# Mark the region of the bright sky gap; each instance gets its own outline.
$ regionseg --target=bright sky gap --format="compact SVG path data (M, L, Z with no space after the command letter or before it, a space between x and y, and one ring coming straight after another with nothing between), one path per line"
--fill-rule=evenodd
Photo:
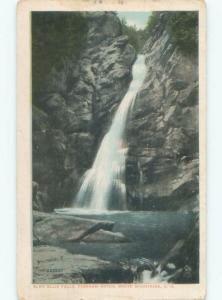
M151 12L117 12L117 13L121 20L122 19L124 18L126 21L128 25L132 26L136 26L138 30L139 29L144 29L151 14Z

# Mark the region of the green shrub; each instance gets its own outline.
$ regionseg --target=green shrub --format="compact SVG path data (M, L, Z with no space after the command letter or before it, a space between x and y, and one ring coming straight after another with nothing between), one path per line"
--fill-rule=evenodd
M198 46L198 13L196 12L175 12L174 14L173 12L167 23L167 28L172 37L172 42L177 46L181 49L180 50L186 54L194 54L197 52Z
M145 33L149 35L157 24L158 24L159 19L157 14L153 12L152 13L148 19L147 25L146 26L144 30Z
M146 40L154 33L154 28L157 27L159 31L160 27L165 28L168 32L171 38L171 41L174 46L179 48L185 55L196 55L198 48L198 13L193 11L187 12L182 11L180 12L153 12L149 18L145 30L144 28L143 39ZM160 18L160 13L162 15Z
M60 68L64 59L71 56L74 58L78 58L85 43L87 28L87 22L85 18L82 14L77 12L73 13L61 12L33 12L32 15L32 79L33 95L37 94L46 88L47 77L52 69L53 68Z
M136 52L138 52L140 48L140 43L139 38L138 31L136 27L137 26L133 26L127 25L126 19L125 21L124 17L123 19L121 19L122 30L122 34L125 35L127 35L129 39L129 43L135 48Z

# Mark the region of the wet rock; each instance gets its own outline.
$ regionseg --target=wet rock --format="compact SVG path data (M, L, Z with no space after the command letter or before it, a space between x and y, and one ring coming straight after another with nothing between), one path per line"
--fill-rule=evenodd
M110 243L120 243L129 242L129 241L122 233L118 232L112 232L101 229L89 235L84 238L83 237L83 241L88 242L93 242Z
M111 79L113 79L117 80L123 78L124 78L129 75L129 70L127 69L119 68L115 70L112 71L112 73L111 71L109 75Z
M171 263L168 263L166 266L166 268L170 271L177 269L176 268L175 264Z
M124 35L119 37L118 37L115 42L114 45L114 46L118 47L125 46L129 40L128 36Z
M172 87L177 91L184 90L189 84L188 82L181 80L176 80L172 83Z

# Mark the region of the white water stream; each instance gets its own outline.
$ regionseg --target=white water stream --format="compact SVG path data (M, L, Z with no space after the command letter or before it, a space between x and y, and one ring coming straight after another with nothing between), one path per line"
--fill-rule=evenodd
M103 211L109 209L112 198L117 198L119 205L118 209L126 209L125 203L125 196L126 192L125 185L125 161L128 148L124 139L125 128L128 114L133 104L137 94L145 78L146 70L145 63L145 59L143 55L139 55L133 66L132 73L132 80L128 90L120 104L113 119L110 129L104 137L102 141L91 169L88 170L84 175L82 184L75 200L74 207Z

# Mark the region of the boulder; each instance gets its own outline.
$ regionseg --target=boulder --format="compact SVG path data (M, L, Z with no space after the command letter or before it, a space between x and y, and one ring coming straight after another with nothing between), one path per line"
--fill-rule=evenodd
M129 37L127 35L123 35L119 37L118 37L115 42L114 45L114 46L119 47L125 46L129 40Z
M183 80L176 80L172 82L172 86L174 89L178 91L183 90L189 85L189 83Z
M33 283L44 284L63 284L99 283L132 282L133 278L129 270L125 270L119 265L110 261L102 260L92 256L72 254L61 248L49 246L39 246L33 248Z
M87 242L91 242L108 243L120 243L129 242L129 241L122 233L118 232L113 232L101 229L83 238L83 241Z
M33 233L34 237L37 239L39 244L57 244L61 242L76 242L81 240L85 237L94 233L101 229L108 231L112 230L114 223L107 221L101 221L82 218L71 216L65 215L61 215L53 213L51 214L41 215L42 219L36 221L36 217L34 218ZM100 238L103 235L99 234Z

